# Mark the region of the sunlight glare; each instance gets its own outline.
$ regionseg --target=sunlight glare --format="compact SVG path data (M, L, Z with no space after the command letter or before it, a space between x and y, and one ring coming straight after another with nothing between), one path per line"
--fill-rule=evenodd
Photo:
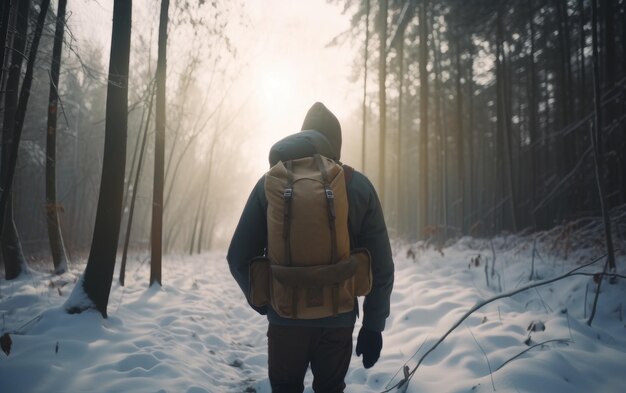
M257 81L258 97L262 104L265 113L272 117L292 108L289 107L294 104L294 100L297 99L295 92L295 88L297 83L295 74L287 64L270 64L260 66L257 72Z
M261 82L262 95L267 104L271 105L277 100L284 100L289 98L292 93L290 87L290 85L286 79L284 74L280 74L275 71L271 71L262 77Z

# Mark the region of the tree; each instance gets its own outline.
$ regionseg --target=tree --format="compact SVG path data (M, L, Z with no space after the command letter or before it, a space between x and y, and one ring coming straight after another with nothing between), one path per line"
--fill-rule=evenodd
M149 91L151 92L148 107L148 111L139 154L135 176L134 184L132 188L132 193L128 216L127 225L123 247L123 252L121 262L119 279L120 285L125 286L125 277L126 263L131 234L133 220L136 200L139 186L139 182L143 161L147 140L149 126L152 113L153 99L154 96L153 83L150 83ZM141 132L137 134L141 135Z
M528 228L543 230L572 220L575 225L592 212L598 229L601 215L596 204L594 167L587 123L600 110L604 119L598 129L602 143L599 147L607 210L616 216L623 209L626 192L626 118L617 108L626 90L626 68L617 61L626 58L626 27L621 22L626 11L625 1L608 0L600 2L598 19L600 84L604 92L598 99L600 109L595 112L585 93L591 90L591 41L583 37L589 28L589 18L583 14L589 6L581 0L522 1L490 2L482 0L446 0L428 5L428 0L389 1L389 31L395 31L388 49L394 46L406 26L407 37L404 49L406 67L386 89L385 98L401 101L399 126L418 127L418 140L400 137L406 149L398 151L402 164L418 170L417 176L401 166L395 171L400 184L409 184L407 207L398 201L400 216L417 217L417 228L398 226L398 236L420 234L433 216L446 228L448 221L459 228L449 234L456 236L469 230L472 235L488 235ZM362 33L363 1L347 1L347 9L356 4L353 29ZM420 8L415 22L408 25L403 13L415 1ZM401 68L396 56L389 59L394 71ZM380 148L390 136L381 133ZM378 104L383 109L386 104L379 95ZM433 158L434 151L446 156ZM431 102L435 115L429 112ZM432 82L429 73L435 73Z
M535 144L538 138L537 131L537 111L536 88L535 53L535 24L534 19L535 17L534 4L530 3L530 11L528 15L529 34L528 75L528 113L528 124L529 136L531 143ZM532 210L531 219L533 227L536 227L537 223L534 210L536 202L536 191L537 177L536 168L538 163L539 157L536 149L531 148L529 164L530 166L530 206Z
M166 104L166 63L167 33L169 0L162 0L161 5L158 44L158 52L156 86L156 122L155 143L154 180L153 199L152 222L152 243L151 262L150 285L157 283L161 286L161 268L163 245L162 247L163 229L163 199L164 177L165 132L166 118L165 106Z
M361 157L362 161L361 170L365 172L366 154L366 139L367 99L367 89L368 65L369 33L370 5L370 0L366 0L365 27L365 32L364 55L363 60L364 64L363 89L362 112L362 150Z
M379 163L379 195L382 206L385 207L385 169L386 165L385 161L386 149L386 89L387 67L387 28L388 6L387 0L381 0L379 4L380 7L379 12Z
M120 228L124 182L128 115L128 81L131 29L132 0L114 0L112 35L109 66L109 76L107 88L105 138L101 180L92 245L84 275L82 288L97 310L106 318L107 314L107 307L114 270ZM67 308L70 313L82 312L90 306L85 305L68 304Z
M2 166L2 191L0 199L0 223L3 223L2 235L3 247L7 249L7 255L4 255L5 269L7 273L6 278L10 279L19 276L25 265L24 258L12 215L12 194L11 189L16 167L20 141L32 83L35 60L50 0L42 0L28 57L26 70L23 80L15 112L5 114L5 126L3 130L3 157L7 156ZM29 0L22 0L18 6L18 22L20 26L15 35L23 32L24 36L15 38L18 42L14 45L12 59L16 59L22 56L23 50L23 41L27 29ZM21 68L21 60L15 60L15 66L12 65L10 80L14 95L17 91L17 85ZM7 99L7 108L9 103Z
M2 164L0 170L0 185L4 185L8 176L8 172L10 149L13 140L15 124L15 113L17 105L22 64L22 56L17 54L24 53L28 23L28 18L30 7L30 0L21 0L12 2L14 16L13 20L15 32L9 58L10 63L4 100L4 109L2 140ZM3 221L0 221L2 228L0 242L1 240L2 255L5 267L5 279L10 280L16 278L26 269L26 263L13 218L12 197L8 199Z
M515 192L513 185L513 168L511 148L510 107L510 100L506 74L507 64L507 60L504 45L504 28L503 23L502 10L498 7L496 21L496 74L498 118L498 139L496 143L498 151L498 165L500 177L497 181L502 184L506 184L505 190L500 194L503 200L509 200L510 209L508 211L510 218L510 224L514 232L517 231Z
M438 27L433 29L433 47L435 48L433 57L435 80L435 111L435 124L439 134L434 138L436 147L432 150L436 152L434 163L436 177L435 186L435 196L434 200L439 202L435 204L437 211L437 219L443 228L443 238L448 239L448 210L447 201L448 197L447 186L447 158L448 154L447 139L447 127L444 115L446 111L441 76L441 56Z
M387 52L390 52L393 47L397 48L398 90L397 119L396 166L395 170L396 174L396 196L395 222L396 230L399 235L404 233L408 227L407 219L408 215L400 213L405 209L404 203L408 192L408 187L405 187L405 177L402 170L404 162L404 156L403 152L404 146L404 115L405 83L405 32L409 22L413 19L416 5L416 0L408 0L404 5L400 14L397 28L391 37L391 41Z
M5 54L7 46L8 38L7 34L8 32L9 19L11 11L14 7L15 1L7 0L0 5L0 72L0 86L3 86L4 78L4 68Z
M466 233L465 206L465 170L464 147L464 114L463 109L462 78L461 53L461 32L458 24L454 29L454 35L456 79L455 81L456 89L456 124L457 132L456 145L457 149L456 154L458 186L458 190L460 213L459 212L460 226L462 233Z
M602 110L600 102L602 96L599 75L599 62L598 45L597 0L592 0L591 6L592 24L592 68L594 95L594 112L593 127L591 127L591 140L593 151L593 156L597 188L601 211L603 219L608 259L607 260L607 265L611 271L615 271L616 267L615 262L615 256L612 237L611 221L608 212L605 192L606 188L605 182L602 174L605 170L604 159L603 139L602 137L603 129ZM589 320L589 326L593 318L593 314Z
M59 94L58 91L60 67L61 63L61 53L65 23L65 15L67 0L59 0L56 23L50 78L49 106L48 110L46 156L46 207L48 232L55 273L59 274L64 273L67 269L67 258L59 221L56 185L56 151L57 129L57 121Z
M419 180L420 187L418 220L419 218L418 235L421 238L424 234L423 232L428 224L428 200L429 196L428 185L428 102L429 95L428 88L428 73L427 69L428 57L428 36L427 13L428 0L423 0L419 8L419 63L420 85L420 122L419 163Z

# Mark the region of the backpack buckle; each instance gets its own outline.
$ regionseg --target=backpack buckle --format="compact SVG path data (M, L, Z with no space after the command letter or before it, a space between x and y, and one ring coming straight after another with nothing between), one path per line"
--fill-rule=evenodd
M293 193L293 189L291 188L286 188L284 191L283 195L284 199L290 199L292 197Z
M334 199L334 193L332 189L328 188L325 189L326 197L328 199Z

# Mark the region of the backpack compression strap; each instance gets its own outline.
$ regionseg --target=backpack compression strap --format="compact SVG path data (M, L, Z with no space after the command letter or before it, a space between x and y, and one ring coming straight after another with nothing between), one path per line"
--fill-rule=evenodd
M348 185L350 181L355 170L354 169L354 168L348 165L344 164L342 164L342 166L344 171L344 175L346 186Z
M337 249L337 240L335 220L336 216L334 201L334 194L329 182L327 172L321 157L319 154L315 154L315 158L318 168L322 175L328 207L328 215L331 237L331 259L330 263L332 264L336 263ZM339 301L338 284L334 284L332 288L333 316L338 315Z
M290 237L291 209L294 183L293 166L292 160L285 162L285 167L287 171L287 184L284 190L283 196L284 198L284 207L283 214L284 218L283 227L283 236L285 247L285 255L287 266L292 266L291 245L290 246L291 241ZM292 287L292 313L294 318L297 318L297 306L298 302L297 291L295 287Z
M284 199L283 218L284 218L283 225L283 236L285 247L285 257L288 266L292 265L291 249L290 242L290 234L291 210L294 180L293 171L293 166L291 161L287 161L285 165L287 172L287 183L283 195Z
M321 173L324 184L325 194L327 202L328 208L327 210L328 214L328 218L331 236L331 257L330 264L336 263L337 249L337 241L335 221L336 215L334 203L334 193L332 189L328 180L328 175L325 167L321 157L319 154L315 154L315 158L318 168Z

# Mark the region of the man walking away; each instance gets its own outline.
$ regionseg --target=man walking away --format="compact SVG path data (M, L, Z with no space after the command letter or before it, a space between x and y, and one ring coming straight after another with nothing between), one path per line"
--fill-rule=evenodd
M303 392L306 371L310 364L313 375L313 391L320 393L343 392L346 386L344 380L351 360L353 328L359 311L356 297L353 297L353 307L343 313L337 305L337 289L330 292L335 303L328 316L316 318L302 317L303 312L296 307L305 300L293 298L293 308L277 309L276 293L271 293L268 305L256 306L251 302L250 284L250 266L255 257L266 256L271 266L279 264L268 250L268 197L266 193L267 173L257 183L250 195L232 239L227 257L231 273L255 310L268 318L268 371L272 392ZM309 157L322 157L327 165L339 165L343 169L347 194L347 224L350 250L366 249L370 255L371 289L363 302L362 327L357 337L356 354L363 357L364 368L370 368L378 361L382 347L382 335L389 312L394 270L389 240L381 206L374 187L364 175L340 162L342 139L340 121L319 101L309 109L300 132L287 136L272 147L269 155L270 167L284 164L286 168L292 168L302 159ZM308 303L322 302L321 293L309 288L303 292ZM326 190L331 221L335 218L333 195L327 186ZM299 252L289 248L297 245L287 237L287 259ZM285 200L291 199L291 187L285 190ZM285 215L288 216L289 205L286 201ZM294 225L286 217L285 226ZM303 219L294 215L293 220ZM297 186L293 185L294 195ZM319 164L322 172L324 165Z

